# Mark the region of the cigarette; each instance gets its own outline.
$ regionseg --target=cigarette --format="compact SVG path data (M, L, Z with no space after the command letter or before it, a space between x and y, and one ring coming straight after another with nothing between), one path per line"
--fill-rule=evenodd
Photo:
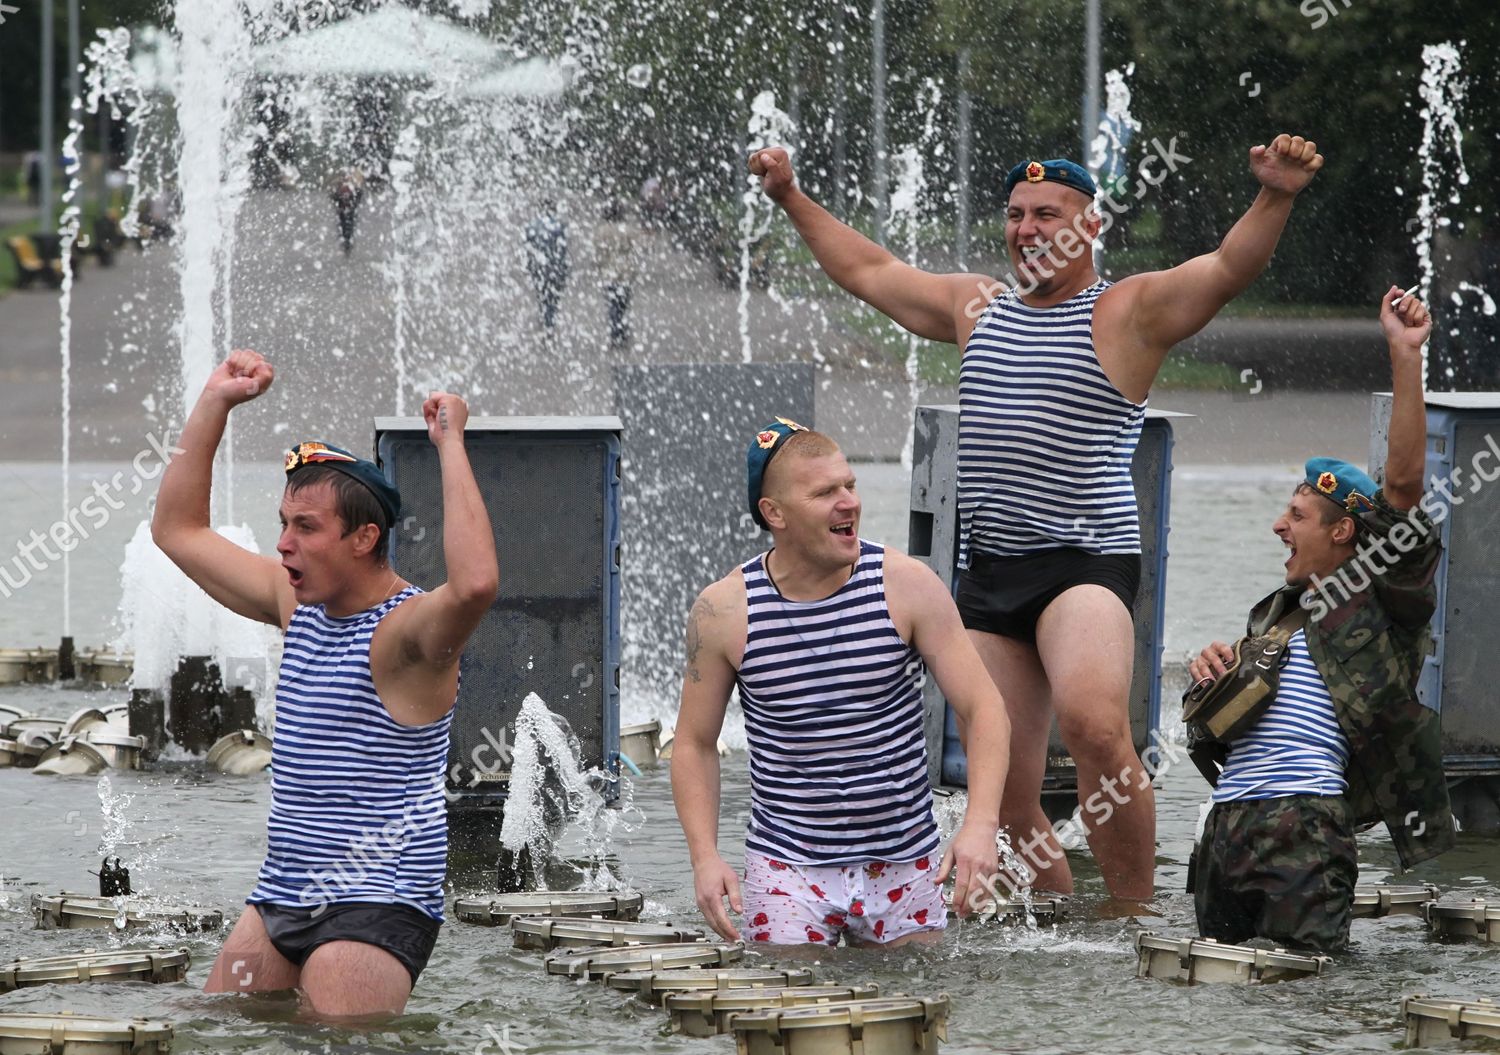
M1417 284L1413 284L1413 286L1399 294L1391 303L1393 309L1397 307L1405 297L1415 292L1417 288Z

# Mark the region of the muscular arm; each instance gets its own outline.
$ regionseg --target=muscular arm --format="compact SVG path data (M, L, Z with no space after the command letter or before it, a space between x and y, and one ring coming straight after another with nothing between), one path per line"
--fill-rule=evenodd
M1426 421L1422 374L1422 348L1431 332L1431 318L1426 308L1413 296L1402 296L1402 291L1393 286L1381 299L1380 317L1391 360L1393 397L1388 436L1388 448L1382 487L1387 500L1397 511L1405 511L1417 504L1422 495L1426 445ZM1400 301L1399 309L1392 304L1398 297Z
M450 672L458 663L469 638L495 600L498 587L498 568L492 528L464 446L463 429L468 410L458 397L444 393L430 397L422 408L439 457L443 493L444 555L449 580L429 593L413 598L397 609L401 616L394 624L397 664L418 673ZM406 724L423 724L439 719L453 707L454 699L450 692L400 693L401 699L422 701L404 706L398 720Z
M750 170L761 177L767 194L782 207L823 270L834 282L917 336L948 343L965 342L978 316L969 319L966 307L974 301L984 304L1003 288L991 279L977 274L932 274L906 264L853 228L840 222L795 186L786 152L777 147L752 154Z
M1124 395L1136 402L1143 402L1167 353L1176 344L1200 331L1228 302L1243 292L1268 265L1288 220L1295 197L1324 163L1313 142L1282 134L1268 147L1256 147L1251 150L1251 166L1263 186L1249 209L1232 227L1216 250L1164 271L1143 273L1122 280L1101 299L1100 306L1111 326L1100 355L1111 360L1105 367Z
M177 453L164 472L151 523L153 542L195 583L213 599L239 615L285 629L296 604L287 576L276 559L251 553L214 531L210 521L210 499L214 457L233 406L255 397L271 385L271 367L253 352L237 351L215 370L184 426Z
M727 896L735 913L741 911L737 877L719 853L717 843L720 800L720 768L717 744L735 675L730 656L738 638L741 651L744 632L743 581L730 578L711 585L696 600L689 615L686 633L686 659L680 705L674 734L671 773L674 802L687 844L694 876L696 902L713 929L726 938L738 938L738 934L722 903Z

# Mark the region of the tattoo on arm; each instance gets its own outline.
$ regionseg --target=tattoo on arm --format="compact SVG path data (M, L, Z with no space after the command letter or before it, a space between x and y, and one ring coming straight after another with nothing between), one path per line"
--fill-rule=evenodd
M687 661L685 675L694 682L701 682L701 675L697 667L698 655L702 647L702 634L699 623L700 618L713 618L716 613L713 605L701 596L695 602L689 616L686 635Z

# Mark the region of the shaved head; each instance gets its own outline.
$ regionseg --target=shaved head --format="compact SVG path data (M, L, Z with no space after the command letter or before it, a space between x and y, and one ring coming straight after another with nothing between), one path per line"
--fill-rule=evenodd
M792 434L780 446L767 468L763 480L761 491L762 497L779 498L786 479L790 474L789 467L792 460L821 457L841 452L839 446L827 435L811 430L803 430Z

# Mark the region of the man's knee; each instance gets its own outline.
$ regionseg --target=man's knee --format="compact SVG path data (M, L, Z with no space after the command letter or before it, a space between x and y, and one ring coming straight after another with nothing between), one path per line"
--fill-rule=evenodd
M1064 742L1076 761L1097 769L1116 768L1139 761L1134 752L1128 716L1122 712L1116 714L1116 708L1096 707L1062 707L1058 711L1058 725Z

